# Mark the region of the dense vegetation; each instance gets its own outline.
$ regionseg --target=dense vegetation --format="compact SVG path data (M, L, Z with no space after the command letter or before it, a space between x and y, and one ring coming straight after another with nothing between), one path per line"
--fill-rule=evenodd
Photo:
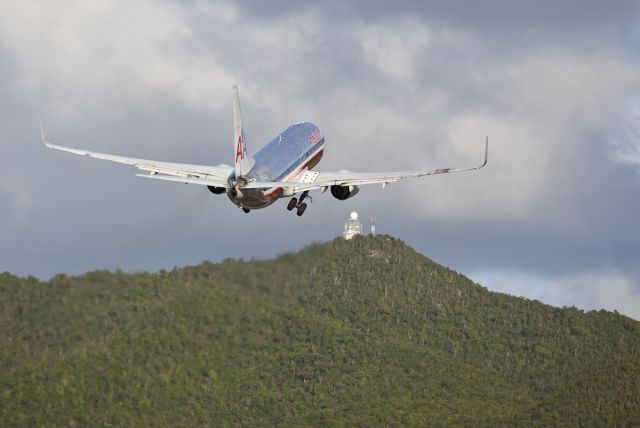
M537 302L492 292L432 261L391 237L339 239L267 261L228 260L156 273L127 274L98 271L75 277L59 275L46 282L0 274L0 425L143 426L296 426L553 425L640 425L640 323L616 313L554 308Z

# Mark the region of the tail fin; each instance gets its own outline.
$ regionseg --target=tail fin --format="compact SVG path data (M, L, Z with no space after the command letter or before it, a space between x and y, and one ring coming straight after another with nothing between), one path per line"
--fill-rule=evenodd
M235 176L238 178L248 173L254 163L253 159L247 155L245 137L243 127L239 96L237 84L233 86L234 95L234 104L233 108L234 112L234 140L235 162Z

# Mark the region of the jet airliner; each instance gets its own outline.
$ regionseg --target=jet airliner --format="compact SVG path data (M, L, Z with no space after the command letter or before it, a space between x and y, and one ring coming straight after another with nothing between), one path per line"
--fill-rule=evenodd
M135 175L140 177L206 186L214 194L226 194L231 201L247 213L254 209L265 208L281 198L291 198L287 206L288 211L296 210L297 216L302 216L307 208L307 200L311 201L310 191L319 190L323 193L328 190L337 200L345 200L357 195L360 186L370 184L381 184L383 188L389 183L407 178L466 171L478 170L487 164L488 152L488 136L485 143L484 160L479 166L468 168L445 168L427 171L407 171L374 173L336 172L318 172L313 170L323 156L325 139L319 127L309 122L296 123L287 127L250 157L247 153L238 89L235 85L233 91L234 135L234 151L235 165L208 166L165 162L126 157L83 150L51 144L45 135L44 129L40 121L42 139L46 147L88 157L130 165L145 173Z

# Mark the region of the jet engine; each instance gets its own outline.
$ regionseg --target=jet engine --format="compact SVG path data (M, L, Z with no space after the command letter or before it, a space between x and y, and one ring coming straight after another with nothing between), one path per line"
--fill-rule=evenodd
M226 192L226 190L224 187L208 186L206 187L213 193L217 195L222 194Z
M354 185L350 186L346 186L333 185L331 188L331 193L336 199L341 200L345 200L350 198L356 195L359 191L359 187Z

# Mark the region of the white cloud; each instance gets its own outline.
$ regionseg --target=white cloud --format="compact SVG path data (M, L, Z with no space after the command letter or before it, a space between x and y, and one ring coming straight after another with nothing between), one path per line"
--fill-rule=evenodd
M129 102L154 103L159 99L176 100L192 108L210 110L226 109L229 105L230 89L234 83L240 83L244 102L257 100L263 107L278 115L283 111L295 111L291 91L298 85L305 86L308 76L322 61L316 57L310 63L308 53L324 40L321 35L324 22L312 12L302 12L267 22L240 16L232 3L221 1L197 1L193 4L167 0L142 0L134 3L117 0L84 1L62 0L54 5L8 0L0 4L0 48L7 53L15 67L17 87L63 115L69 116L82 113L87 107L123 111Z
M236 7L233 4L221 1L213 0L196 0L195 3L197 9L205 14L209 17L226 23L231 23L236 21L238 16L238 12Z
M11 57L16 67L18 86L42 98L44 94L59 112L69 114L79 113L86 105L120 104L129 99L148 99L159 93L201 106L221 104L219 93L227 93L233 79L211 52L205 49L195 40L183 7L175 2L144 0L131 3L119 0L83 1L65 0L54 3L7 0L0 3L0 45Z
M552 48L548 51L523 52L518 58L499 58L489 65L471 64L465 74L456 78L469 80L451 83L459 92L451 95L451 101L462 105L458 111L451 110L434 118L445 131L440 134L438 151L428 164L445 166L472 165L478 161L482 138L488 133L490 137L490 166L475 177L448 179L445 185L430 186L412 183L413 198L422 215L435 218L521 221L565 227L580 230L591 226L574 202L575 196L593 172L588 155L593 152L593 136L605 133L618 125L617 113L626 94L638 90L640 82L639 68L634 63L625 63L611 55L566 53L560 55ZM427 131L430 127L425 117L410 113L414 129ZM482 94L485 105L472 98L466 103L463 91L472 94ZM429 103L430 87L424 90L422 103ZM413 105L404 105L407 112L420 111ZM428 150L415 148L416 156Z
M510 294L516 296L540 300L543 293L548 284L548 279L538 275L522 272L515 270L502 269L498 270L486 270L474 273L470 275L473 280L488 288L493 291Z
M361 33L361 41L367 61L386 76L398 80L406 80L415 76L417 62L415 57L420 55L429 40L429 30L423 23L416 19L410 18L404 18L382 22L372 25L361 24L358 29Z
M632 277L616 271L589 272L573 275L568 275L557 277L547 277L540 275L511 270L496 270L479 272L470 276L491 290L538 300L551 305L560 307L573 306L586 310L597 310L602 309L619 312L640 321L640 293L638 285Z
M618 130L613 132L613 135L610 140L613 149L612 154L612 159L623 164L640 166L640 100L635 99L629 103L622 119L622 126Z
M634 318L640 320L640 293L631 278L621 273L615 272L598 272L594 273L587 273L575 276L568 276L552 282L545 292L545 297L551 304L560 305L573 305L587 309L606 309L611 311L615 310Z

